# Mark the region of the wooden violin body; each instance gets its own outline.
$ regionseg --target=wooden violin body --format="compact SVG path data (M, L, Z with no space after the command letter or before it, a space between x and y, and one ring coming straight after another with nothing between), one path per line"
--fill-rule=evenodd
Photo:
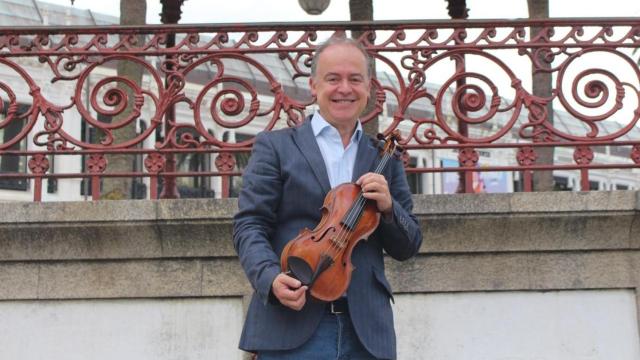
M361 192L359 185L349 183L345 183L331 190L325 198L322 209L322 217L320 222L314 230L303 229L298 236L287 244L281 255L281 266L283 272L287 272L297 278L305 285L309 286L311 296L322 301L332 301L343 295L346 291L350 282L353 266L350 260L353 249L360 240L366 240L379 224L380 215L374 202L366 201L355 227L344 223L349 217L349 212L357 202ZM305 262L308 268L301 262ZM358 215L354 213L352 217Z
M300 280L302 284L308 286L311 296L322 301L333 301L345 293L349 285L353 268L351 257L354 248L360 240L365 240L378 226L380 218L376 203L364 198L360 186L350 183L346 183L338 186L330 191L324 199L321 221L314 230L305 229L285 246L281 255L281 267L282 271ZM375 169L375 173L381 174L392 157L400 155L394 140L399 139L399 133L395 132L384 138L381 134L378 138L380 141L379 145L382 150L382 158Z

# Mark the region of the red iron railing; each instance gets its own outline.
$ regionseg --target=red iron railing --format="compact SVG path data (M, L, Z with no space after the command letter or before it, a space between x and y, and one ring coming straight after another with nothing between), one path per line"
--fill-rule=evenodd
M361 118L365 123L377 118L382 134L399 128L407 159L415 153L455 152L457 164L445 166L434 161L408 167L408 173L461 173L461 191L472 192L474 172L518 172L524 191L532 190L531 174L537 170L578 171L582 190L589 188L589 171L640 169L640 132L636 126L640 115L640 74L633 50L640 46L640 18L618 19L569 19L541 21L434 21L220 25L0 28L0 104L4 119L0 121L0 155L6 163L0 171L0 180L32 179L34 201L41 201L43 179L90 179L92 199L99 199L102 178L125 177L147 177L151 198L159 198L159 178L170 198L175 177L219 177L223 197L228 195L230 177L240 175L236 155L249 151L256 132L299 124L314 104L307 90L310 62L317 45L336 32L364 31L360 39L375 60L377 72L373 110ZM551 90L547 97L531 93L531 73L550 74ZM209 164L195 169L176 167L176 156L210 154ZM572 161L539 162L539 149L552 147L572 154ZM107 158L114 154L130 154L131 162L142 157L140 167L111 169ZM142 84L116 75L119 63L131 63L144 73ZM478 167L481 152L508 150L505 162ZM137 123L133 136L123 138L117 131ZM558 115L553 122L549 119L550 104ZM599 158L604 146L607 157ZM59 165L53 172L53 158Z

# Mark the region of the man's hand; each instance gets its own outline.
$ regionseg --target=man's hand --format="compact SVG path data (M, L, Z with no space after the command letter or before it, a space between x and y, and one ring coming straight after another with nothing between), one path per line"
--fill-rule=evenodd
M380 211L385 218L390 218L392 211L392 200L386 179L383 175L370 172L361 176L355 183L362 188L363 197L376 201L378 210Z
M307 286L300 286L302 285L300 281L283 273L277 275L272 284L272 291L274 295L283 305L292 309L298 311L303 307L306 302L306 292L308 288Z

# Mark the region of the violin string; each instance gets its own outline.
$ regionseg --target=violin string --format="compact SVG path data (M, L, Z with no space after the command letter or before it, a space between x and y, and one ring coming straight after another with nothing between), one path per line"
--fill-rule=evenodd
M364 210L364 209L367 200L363 195L361 190L357 199L350 209L344 221L340 231L336 237L336 241L329 245L334 247L338 250L343 247L348 240L349 229L353 230ZM380 174L390 160L391 155L385 152L381 160L375 170L375 173ZM332 259L334 262L338 254L337 254Z
M330 244L326 247L325 251L332 247L336 249L335 254L331 259L334 263L341 252L341 249L348 241L349 228L354 228L364 209L367 199L364 197L361 189L357 199L350 208L345 219L344 220L337 236L335 241L330 241ZM391 158L391 154L386 151L383 155L374 172L380 175ZM333 276L334 280L337 274L334 274Z
M364 206L367 200L363 195L362 190L361 190L356 201L351 207L345 220L344 220L339 233L336 237L335 242L330 240L330 244L327 247L327 249L332 247L336 250L334 255L331 257L332 263L335 263L337 258L341 255L342 251L346 249L345 245L348 242L349 228L354 228L357 223L358 218L359 218L364 210ZM391 157L389 154L385 153L382 159L374 171L379 174L385 168ZM334 273L331 280L335 280L338 274Z
M351 208L344 222L347 224L348 228L353 228L356 224L364 209L365 204L367 199L363 196L361 191L358 198L354 204ZM376 173L381 173L384 168L389 161L390 157L386 152L375 170ZM343 235L339 233L339 237L343 237L346 238L346 234L349 230L345 230ZM339 246L342 246L346 239L339 239Z
M348 217L347 221L352 228L354 226L364 210L364 208L367 199L363 196L361 192L353 208L353 214ZM389 155L388 157L386 153L385 155L374 172L381 173L389 159Z
M349 220L351 226L355 226L358 220L361 216L364 210L367 199L365 199L361 192L358 199L356 207L354 205L355 212L353 218ZM386 166L390 158L391 157L386 153L382 160L378 165L376 169L376 173L381 173Z
M344 250L343 246L348 242L349 227L354 227L357 222L356 221L364 209L364 205L367 199L362 196L362 189L358 195L358 198L351 207L340 229L335 241L330 241L328 245L325 245L325 251L331 248L334 248L334 254L330 259L334 264L338 256L342 253L341 249ZM381 173L388 161L388 157L384 156L374 171L377 173ZM334 273L331 279L325 279L330 281L335 279L338 274Z
M362 213L366 200L362 194L362 191L361 191L356 201L350 209L344 221L343 222L345 226L338 235L336 242L337 242L336 247L342 247L347 239L347 234L349 230L346 229L353 228L356 224L358 219ZM386 166L386 162L388 161L388 157L386 153L382 160L378 165L375 171L376 173L380 173L382 169Z

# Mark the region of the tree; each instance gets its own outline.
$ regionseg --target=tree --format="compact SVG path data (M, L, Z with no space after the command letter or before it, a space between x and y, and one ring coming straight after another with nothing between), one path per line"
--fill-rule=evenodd
M369 21L373 20L373 7L372 0L349 0L350 18L353 21ZM365 133L375 138L379 131L379 123L377 115L362 126ZM376 100L375 89L371 88L369 101L364 111L365 114L369 113L374 110ZM352 31L352 37L356 39L362 35L363 31ZM374 78L376 75L376 70L375 63L372 63L372 68L371 70Z
M541 71L535 72L535 66L532 70L532 92L534 96L540 99L549 99L546 103L546 112L548 121L553 125L553 106L551 101L552 91L552 79L551 72L547 71ZM533 176L533 187L535 191L552 191L554 186L553 175L552 171L536 171ZM549 19L549 4L548 0L527 0L529 15L530 19ZM541 147L536 149L537 157L536 164L553 164L554 160L554 147ZM535 53L537 61L540 66L540 70L548 70L552 66L544 59L545 51ZM541 31L541 27L531 26L531 33L532 38Z
M144 25L146 22L146 11L147 7L146 0L120 0L120 25ZM103 178L102 199L124 199L132 197L132 178L122 177L124 178ZM143 70L142 66L134 62L120 60L117 65L117 76L125 78L140 86L142 85ZM108 166L107 168L109 172L129 172L133 171L134 162L132 154L112 154L107 156ZM113 130L114 145L132 139L136 136L136 121L133 121L122 128ZM118 87L127 94L128 103L126 109L112 119L112 123L116 123L125 118L130 114L133 108L133 103L134 95L132 89L123 83L119 83ZM144 35L138 35L137 44L142 44L144 41Z

